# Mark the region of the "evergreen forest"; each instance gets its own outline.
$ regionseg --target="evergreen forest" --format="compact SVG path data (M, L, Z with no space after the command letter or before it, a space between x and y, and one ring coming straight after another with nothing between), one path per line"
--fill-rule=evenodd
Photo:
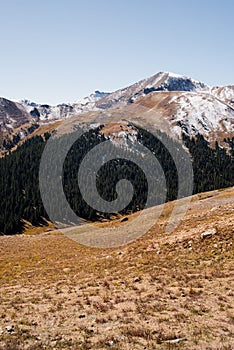
M14 151L0 159L0 191L1 195L0 208L0 234L14 234L23 232L25 219L36 226L44 225L49 218L42 201L39 186L39 170L41 157L47 141L50 136L47 132L44 136L36 136L27 140ZM215 147L211 147L201 134L193 138L183 135L183 144L171 139L165 134L160 132L155 136L139 127L133 126L138 130L137 142L144 146L156 157L162 168L166 182L166 201L177 199L178 186L177 170L172 156L165 146L167 144L177 150L179 156L183 158L184 146L189 150L192 161L194 176L194 184L193 193L197 193L227 187L234 185L234 138L224 140L230 148L223 148L216 142ZM104 156L103 163L97 174L96 185L100 197L107 201L112 201L117 198L116 185L120 179L128 179L132 184L134 191L130 202L119 214L127 214L144 208L149 197L151 205L156 205L162 203L163 199L160 193L157 195L149 193L148 182L143 170L129 158L140 157L150 165L151 160L147 154L141 153L132 144L132 140L127 140L129 147L122 147L121 157L106 162ZM102 126L95 129L85 132L72 146L67 154L63 167L62 176L62 182L66 198L73 211L80 217L86 220L93 221L113 218L117 213L105 213L89 206L82 197L78 184L78 172L80 164L89 151L106 140L101 132ZM59 137L53 137L53 141L57 150L65 147L68 142L67 134ZM69 224L69 220L66 216L66 208L59 206L60 216L65 223ZM152 171L149 175L153 181L157 182L160 175ZM55 166L52 158L48 163L48 167ZM182 168L184 165L183 159L179 160ZM53 198L54 203L59 202L59 198ZM48 185L48 194L51 189Z

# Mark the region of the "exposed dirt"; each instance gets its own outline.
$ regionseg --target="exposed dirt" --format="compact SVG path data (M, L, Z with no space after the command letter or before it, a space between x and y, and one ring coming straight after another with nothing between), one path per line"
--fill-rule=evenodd
M131 132L136 129L131 126L130 127L126 121L123 121L118 123L109 124L103 127L103 129L99 132L102 134L106 136L107 137L118 135L121 132L127 132L131 133Z
M226 190L200 194L193 197L189 211L177 229L171 234L165 233L165 228L173 206L173 202L166 205L162 214L156 224L142 237L129 245L118 248L101 249L82 246L56 231L45 232L33 235L0 236L0 295L1 299L0 318L0 349L133 349L218 349L229 350L234 349L234 252L233 248L234 220L234 188ZM127 220L101 224L101 226L126 225L130 221L134 222L134 215ZM201 234L212 228L214 234L201 239Z

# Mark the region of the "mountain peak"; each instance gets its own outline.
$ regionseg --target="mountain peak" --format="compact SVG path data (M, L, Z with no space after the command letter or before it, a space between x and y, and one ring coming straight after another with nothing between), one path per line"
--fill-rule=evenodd
M209 92L210 88L208 85L185 76L170 72L160 72L150 77L145 79L144 79L130 86L110 94L99 101L96 105L100 108L106 109L111 107L124 105L135 102L135 100L152 92L163 91L170 91L203 92L201 91Z

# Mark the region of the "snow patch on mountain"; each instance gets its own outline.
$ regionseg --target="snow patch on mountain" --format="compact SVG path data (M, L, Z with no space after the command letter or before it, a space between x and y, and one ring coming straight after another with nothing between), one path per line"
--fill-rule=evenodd
M78 114L96 109L95 106L96 102L108 95L108 93L97 91L96 90L93 94L73 103L63 103L56 106L51 106L47 104L38 104L29 100L25 99L20 101L21 104L26 112L36 119L41 121L56 120L66 119L73 116Z
M173 117L173 129L177 135L181 135L181 130L188 135L195 135L200 133L208 137L210 132L217 132L222 129L230 132L234 132L234 109L225 103L221 102L213 96L209 94L200 93L184 92L182 95L173 96L169 104L176 104L176 111Z
M230 85L228 86L218 87L214 87L211 89L211 93L219 99L223 100L224 101L232 106L234 106L234 85Z

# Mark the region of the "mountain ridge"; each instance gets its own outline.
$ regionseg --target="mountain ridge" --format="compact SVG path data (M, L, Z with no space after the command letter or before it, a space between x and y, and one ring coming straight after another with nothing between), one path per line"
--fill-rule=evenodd
M232 136L234 131L234 85L212 87L189 77L168 72L160 72L152 76L141 80L129 86L110 93L102 92L96 90L93 94L73 103L62 103L56 106L51 106L47 104L37 104L26 99L18 102L1 98L0 115L0 148L4 139L17 139L21 140L28 136L34 128L40 128L40 126L50 124L68 119L73 123L73 117L77 117L85 122L85 115L89 120L89 112L97 115L96 121L99 122L99 114L103 112L109 114L119 112L124 119L129 111L133 113L138 113L138 107L142 107L139 112L142 113L142 108L149 109L154 112L155 116L153 123L162 118L167 123L169 123L169 129L176 138L181 138L183 133L194 136L201 132L209 142L213 140Z

